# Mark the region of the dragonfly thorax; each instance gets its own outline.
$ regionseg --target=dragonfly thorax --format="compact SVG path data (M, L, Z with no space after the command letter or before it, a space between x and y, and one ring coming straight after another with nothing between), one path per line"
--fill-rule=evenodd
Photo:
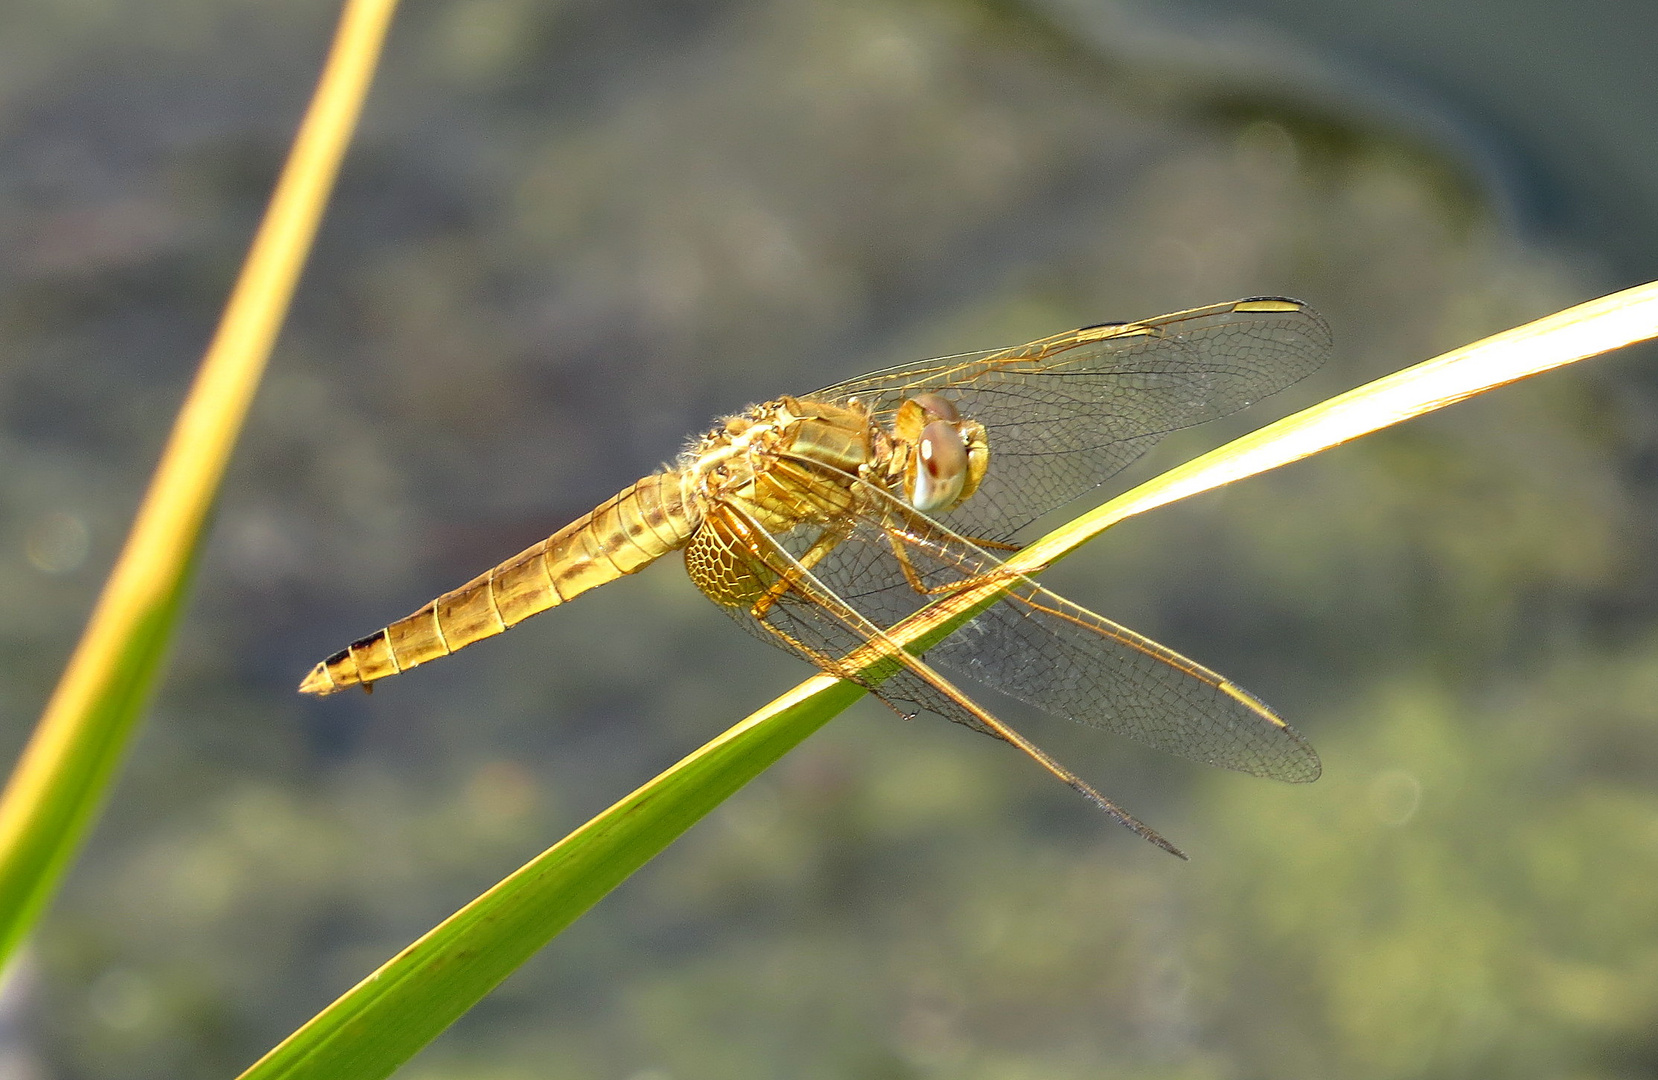
M731 496L768 510L770 522L818 520L846 511L854 500L852 489L859 480L875 483L924 513L938 513L955 506L974 492L988 467L988 445L983 425L961 418L951 401L934 392L907 398L896 411L889 432L857 398L844 403L790 397L758 405L730 417L691 446L678 464L687 486L705 507Z
M753 406L729 418L690 447L677 465L688 488L705 508L735 497L770 520L793 517L805 521L846 509L849 488L876 457L875 434L865 409L789 397Z

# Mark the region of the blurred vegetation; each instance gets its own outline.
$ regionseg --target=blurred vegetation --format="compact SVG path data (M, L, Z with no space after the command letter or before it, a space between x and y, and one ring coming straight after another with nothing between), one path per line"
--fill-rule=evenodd
M1301 295L1331 318L1340 353L1331 368L1248 418L1174 439L1135 475L1315 398L1605 289L1581 265L1510 236L1448 157L1317 105L1284 57L1215 74L1127 33L1115 42L952 4L469 2L408 9L229 487L167 684L109 812L9 993L1 1054L40 1075L214 1077L233 1073L459 903L805 672L737 633L667 565L364 697L301 702L291 688L311 662L556 527L654 466L718 412L890 363L1254 293ZM1652 738L1658 608L1650 355L1629 354L1538 381L1119 528L1051 575L1055 587L1226 672L1289 714L1325 755L1325 779L1300 789L1206 771L1085 732L1030 725L1033 734L1196 857L1182 866L1116 830L1006 749L926 718L907 725L869 704L830 725L560 938L406 1070L419 1078L1638 1076L1658 1068L1658 939L1644 889L1658 855ZM108 566L296 120L335 12L326 3L123 6L84 1L0 10L0 349L0 587L8 612L0 700L8 748L28 731Z

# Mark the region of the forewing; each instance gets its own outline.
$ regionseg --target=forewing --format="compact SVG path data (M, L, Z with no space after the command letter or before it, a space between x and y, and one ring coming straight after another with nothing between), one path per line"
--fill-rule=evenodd
M1257 298L1180 312L1134 323L1086 328L1009 349L944 358L871 373L808 396L840 402L861 398L885 428L905 399L923 391L939 391L954 400L963 415L986 426L991 466L977 493L939 519L961 535L1003 541L1046 512L1100 485L1169 433L1235 412L1300 380L1321 365L1331 349L1328 326L1301 302L1278 298Z

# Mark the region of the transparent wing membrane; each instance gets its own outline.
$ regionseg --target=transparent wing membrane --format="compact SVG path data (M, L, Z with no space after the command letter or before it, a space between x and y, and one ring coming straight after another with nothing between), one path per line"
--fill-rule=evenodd
M944 358L880 371L821 390L810 397L842 402L857 398L870 406L878 423L888 426L903 400L923 391L940 391L987 430L991 457L990 471L974 496L939 518L961 535L1003 542L1041 515L1104 483L1169 433L1231 414L1302 379L1320 366L1330 351L1330 333L1323 319L1300 302L1277 298L1258 298L1181 312L1143 321L1073 331L1014 348Z
M1141 743L1204 763L1292 782L1313 781L1321 771L1317 755L1306 741L1262 703L1221 676L1178 653L1055 594L1027 578L1016 577L1000 600L926 653L927 660L950 674L991 687L1054 715L1121 734ZM817 580L886 630L934 601L945 602L967 584L1003 573L999 559L870 484L860 484L865 509L853 529L813 567Z
M1136 819L1025 737L973 702L925 662L906 653L878 627L824 586L807 566L738 506L728 505L711 517L685 554L692 579L742 625L768 643L790 651L830 673L858 682L906 716L913 704L1013 745L1135 834L1184 859L1186 855L1150 827ZM740 597L724 589L733 568L749 582L766 582L764 589Z

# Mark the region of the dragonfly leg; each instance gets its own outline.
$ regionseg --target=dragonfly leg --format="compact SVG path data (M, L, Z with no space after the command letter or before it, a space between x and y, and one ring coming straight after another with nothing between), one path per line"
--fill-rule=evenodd
M800 569L809 570L845 539L850 534L850 525L836 524L826 528L806 551L795 562ZM776 603L796 586L797 580L788 575L780 575L777 581L773 583L752 607L749 613L757 620L762 621Z
M800 655L829 675L857 684L870 691L875 686L868 677L868 672L853 669L834 656L801 640L787 631L762 618L756 617L756 624L786 649ZM900 710L893 708L904 719L910 718ZM893 661L894 669L902 665L897 661Z
M1010 580L1023 575L997 567L988 571L963 577L938 586L928 585L910 560L904 544L895 530L888 528L886 532L887 540L907 582L919 595L932 596L955 593L992 582Z

